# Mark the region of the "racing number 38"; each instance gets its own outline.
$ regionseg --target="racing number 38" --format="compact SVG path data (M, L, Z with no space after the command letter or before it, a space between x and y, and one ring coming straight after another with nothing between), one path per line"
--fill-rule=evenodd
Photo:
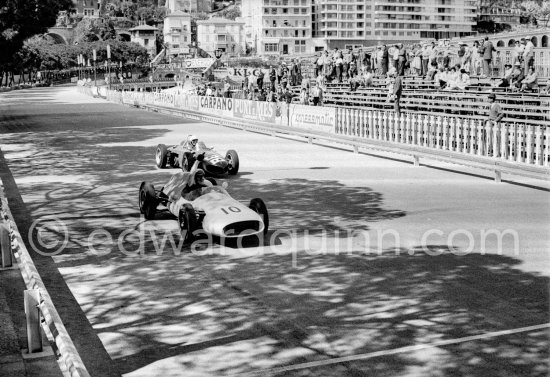
M229 212L237 213L241 212L241 209L237 207L233 206L232 206L225 208L221 208L221 210L224 214L228 215L231 213Z

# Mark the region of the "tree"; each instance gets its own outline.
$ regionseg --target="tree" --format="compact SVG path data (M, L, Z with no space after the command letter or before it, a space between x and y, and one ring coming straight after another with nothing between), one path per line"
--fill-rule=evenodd
M531 1L524 1L520 3L520 7L522 12L522 15L529 18L534 24L546 26L548 25L550 18L550 1Z
M232 8L222 10L213 16L214 17L219 17L227 19L232 20L234 21L237 17L241 17L241 12L239 7L230 7Z
M5 70L15 62L13 60L18 50L22 47L25 40L34 35L46 32L47 28L55 25L58 13L61 11L71 11L73 6L72 0L0 0L0 52L0 69Z
M113 23L107 18L85 18L77 24L74 30L74 41L78 43L85 42L91 42L99 40L103 40L116 39L117 35Z

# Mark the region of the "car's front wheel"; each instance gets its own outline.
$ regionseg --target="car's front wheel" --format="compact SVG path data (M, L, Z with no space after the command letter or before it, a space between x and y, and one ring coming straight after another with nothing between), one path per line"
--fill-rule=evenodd
M158 205L158 201L153 184L146 182L142 182L139 192L139 205L140 211L145 217L148 220L154 219Z
M226 154L226 159L228 163L228 174L231 175L235 175L238 173L239 169L239 158L237 152L234 150L228 150Z
M156 164L158 168L164 168L166 167L168 151L166 145L164 144L160 144L157 146L156 155Z
M196 213L194 209L191 204L185 203L179 212L178 218L178 222L180 230L184 243L189 243L193 241L194 237L193 233L197 228L197 220Z
M255 198L250 201L249 208L256 212L261 217L264 224L264 232L263 230L264 235L268 232L269 224L269 217L267 208L263 200L259 198Z

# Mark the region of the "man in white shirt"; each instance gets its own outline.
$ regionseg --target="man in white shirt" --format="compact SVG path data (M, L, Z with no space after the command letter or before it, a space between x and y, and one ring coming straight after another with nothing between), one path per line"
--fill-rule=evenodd
M523 53L524 70L524 74L527 75L529 72L529 67L533 65L534 65L534 45L529 37L525 38L522 38L521 43L526 46L525 47Z

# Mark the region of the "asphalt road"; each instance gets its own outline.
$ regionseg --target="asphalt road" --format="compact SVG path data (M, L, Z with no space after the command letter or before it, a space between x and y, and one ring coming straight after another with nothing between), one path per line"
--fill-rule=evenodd
M549 329L535 326L548 324L550 259L549 254L549 185L533 181L497 184L473 171L453 172L450 165L415 166L401 161L351 153L343 148L330 148L156 114L85 97L72 88L46 88L0 94L0 172L15 216L24 233L36 229L28 246L92 376L222 376L226 375L329 376L546 376L548 372ZM260 196L267 204L271 219L270 230L262 246L241 248L219 244L180 247L176 221L164 212L151 222L140 217L137 202L138 186L146 179L161 187L176 170L158 170L153 162L156 143L175 144L192 132L221 152L235 148L240 154L241 173L228 179L230 194L245 202Z

